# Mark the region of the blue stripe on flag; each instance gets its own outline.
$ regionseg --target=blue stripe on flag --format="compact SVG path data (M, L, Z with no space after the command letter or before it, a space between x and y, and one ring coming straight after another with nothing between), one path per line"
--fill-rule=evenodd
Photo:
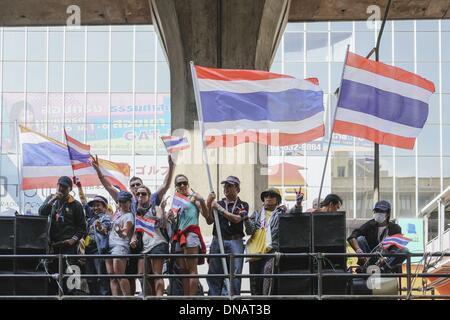
M428 104L418 100L413 99L393 93L378 89L374 87L348 80L343 80L340 95L339 107L372 115L382 119L417 128L423 128L428 116Z
M23 164L25 166L66 166L70 164L70 160L67 148L54 143L48 142L42 142L44 143L32 144L26 143L22 144Z
M244 119L255 121L265 120L276 121L297 121L306 119L324 110L323 105L323 92L297 89L285 90L287 91L275 92L236 93L223 91L216 91L200 92L202 105L204 122L215 122L241 120Z
M71 160L76 160L85 163L89 163L89 158L90 158L89 154L81 153L69 146L69 152Z

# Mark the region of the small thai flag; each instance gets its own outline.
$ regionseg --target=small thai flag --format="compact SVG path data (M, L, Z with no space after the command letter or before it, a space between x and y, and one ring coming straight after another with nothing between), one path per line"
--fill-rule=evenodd
M169 136L161 136L161 138L165 146L168 153L172 154L181 150L189 148L189 143L185 137Z
M140 216L136 215L136 226L135 230L138 232L144 232L150 236L150 237L154 237L155 235L155 220L153 219Z
M394 246L400 249L404 249L408 246L406 245L413 240L405 237L401 234L394 234L396 235L389 236L385 238L382 242L382 245L384 249L388 249L392 246Z
M82 143L73 138L67 134L66 130L64 128L64 132L67 144L70 159L73 170L76 171L81 169L91 167L90 158L90 146Z
M181 214L181 213L187 206L190 202L189 198L177 192L176 192L174 196L173 195L172 207L171 209L176 215Z

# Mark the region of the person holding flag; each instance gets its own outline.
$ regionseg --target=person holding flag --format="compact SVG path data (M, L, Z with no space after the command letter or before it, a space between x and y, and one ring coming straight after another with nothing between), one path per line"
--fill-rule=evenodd
M172 238L175 245L175 253L194 254L202 253L206 255L206 248L199 225L199 217L200 213L206 219L208 219L208 210L204 198L192 190L189 186L189 180L185 175L180 174L175 177L175 184L176 192L179 193L184 201L182 210L177 210L176 223L175 231ZM177 265L183 274L198 274L197 264L204 264L204 258L181 258L177 260ZM198 278L183 278L183 283L184 295L191 296L196 295L198 290ZM172 209L171 219L175 214Z
M373 218L358 228L353 231L347 240L356 253L372 253L378 248L382 249L384 239L394 235L401 234L402 231L400 226L390 220L391 206L389 202L384 200L381 200L376 203L373 210ZM388 257L385 262L385 266L381 266L382 272L390 271L403 262L406 258L406 256L399 256L395 257ZM403 247L393 246L385 246L384 248L387 253L407 253L408 249L404 246ZM373 257L371 258L362 258L358 259L358 264L361 266L367 263L370 265L376 263L377 258Z
M138 201L137 207L135 233L131 241L131 246L139 247L138 243L143 247L139 249L139 253L156 254L169 254L169 247L167 231L166 232L167 217L164 211L166 200L161 201L160 206L156 206L155 203L150 201L150 189L145 186L140 186L136 193ZM164 258L150 258L149 269L150 274L156 274L161 275L163 270ZM161 278L154 278L150 280L152 292L157 296L162 296L164 293L164 280ZM144 274L144 259L140 258L138 264L138 274Z

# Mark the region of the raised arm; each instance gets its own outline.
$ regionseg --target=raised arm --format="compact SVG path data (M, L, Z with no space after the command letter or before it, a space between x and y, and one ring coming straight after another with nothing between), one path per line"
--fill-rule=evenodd
M96 154L95 159L91 154L91 162L94 168L97 173L99 179L104 187L115 201L117 201L118 193L119 193L117 189L110 183L102 173L99 166L99 162Z
M79 179L75 176L73 178L74 183L77 187L79 194L80 201L84 207L87 203L87 200L83 190L82 185Z
M175 167L175 163L174 163L171 155L169 155L168 158L169 170L165 177L165 179L162 186L158 189L157 194L158 192L158 200L161 202L165 194L168 190L170 186L171 180L172 180Z

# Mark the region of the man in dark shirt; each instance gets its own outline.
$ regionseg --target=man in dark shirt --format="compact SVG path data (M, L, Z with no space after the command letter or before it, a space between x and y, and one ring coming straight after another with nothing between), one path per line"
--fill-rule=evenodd
M49 231L49 242L52 253L57 254L77 254L78 243L86 234L86 223L83 208L80 202L74 199L69 193L72 189L73 184L71 178L63 176L58 179L57 186L57 191L55 195L50 195L39 209L39 215L48 216L50 226ZM67 285L68 281L63 281L62 287L65 294L75 293L74 289L69 289ZM58 260L55 259L49 266L52 272L58 272ZM68 266L78 265L78 259L67 259L64 269ZM55 283L51 283L50 290L55 290ZM73 288L78 290L81 288Z
M213 238L210 249L210 254L215 254L220 253L219 241L217 235L213 212L215 208L218 212L220 228L222 234L224 249L225 253L243 254L244 250L243 239L244 236L243 221L248 218L249 205L238 197L240 190L240 180L234 176L230 176L220 183L224 185L224 192L225 198L219 201L214 201L215 197L214 193L211 193L208 198L207 205L209 212L208 224L214 223ZM214 296L227 295L228 293L224 283L224 278L207 278L209 289L209 295ZM221 258L210 258L208 274L224 274ZM240 295L241 285L241 278L236 278L231 282L233 295ZM241 274L243 266L243 258L238 259L234 259L234 270L235 274Z
M361 227L354 230L347 240L356 253L371 253L383 240L387 236L391 236L397 234L401 234L401 227L398 225L390 221L391 206L389 202L382 200L376 203L373 210L374 215L373 219L363 224ZM405 257L388 257L386 260L388 268L390 266L394 267L404 261ZM400 249L391 247L388 252L393 253L407 252L407 249ZM367 262L367 258L358 259L358 264L362 265ZM376 262L377 258L371 258L368 264L372 264Z

